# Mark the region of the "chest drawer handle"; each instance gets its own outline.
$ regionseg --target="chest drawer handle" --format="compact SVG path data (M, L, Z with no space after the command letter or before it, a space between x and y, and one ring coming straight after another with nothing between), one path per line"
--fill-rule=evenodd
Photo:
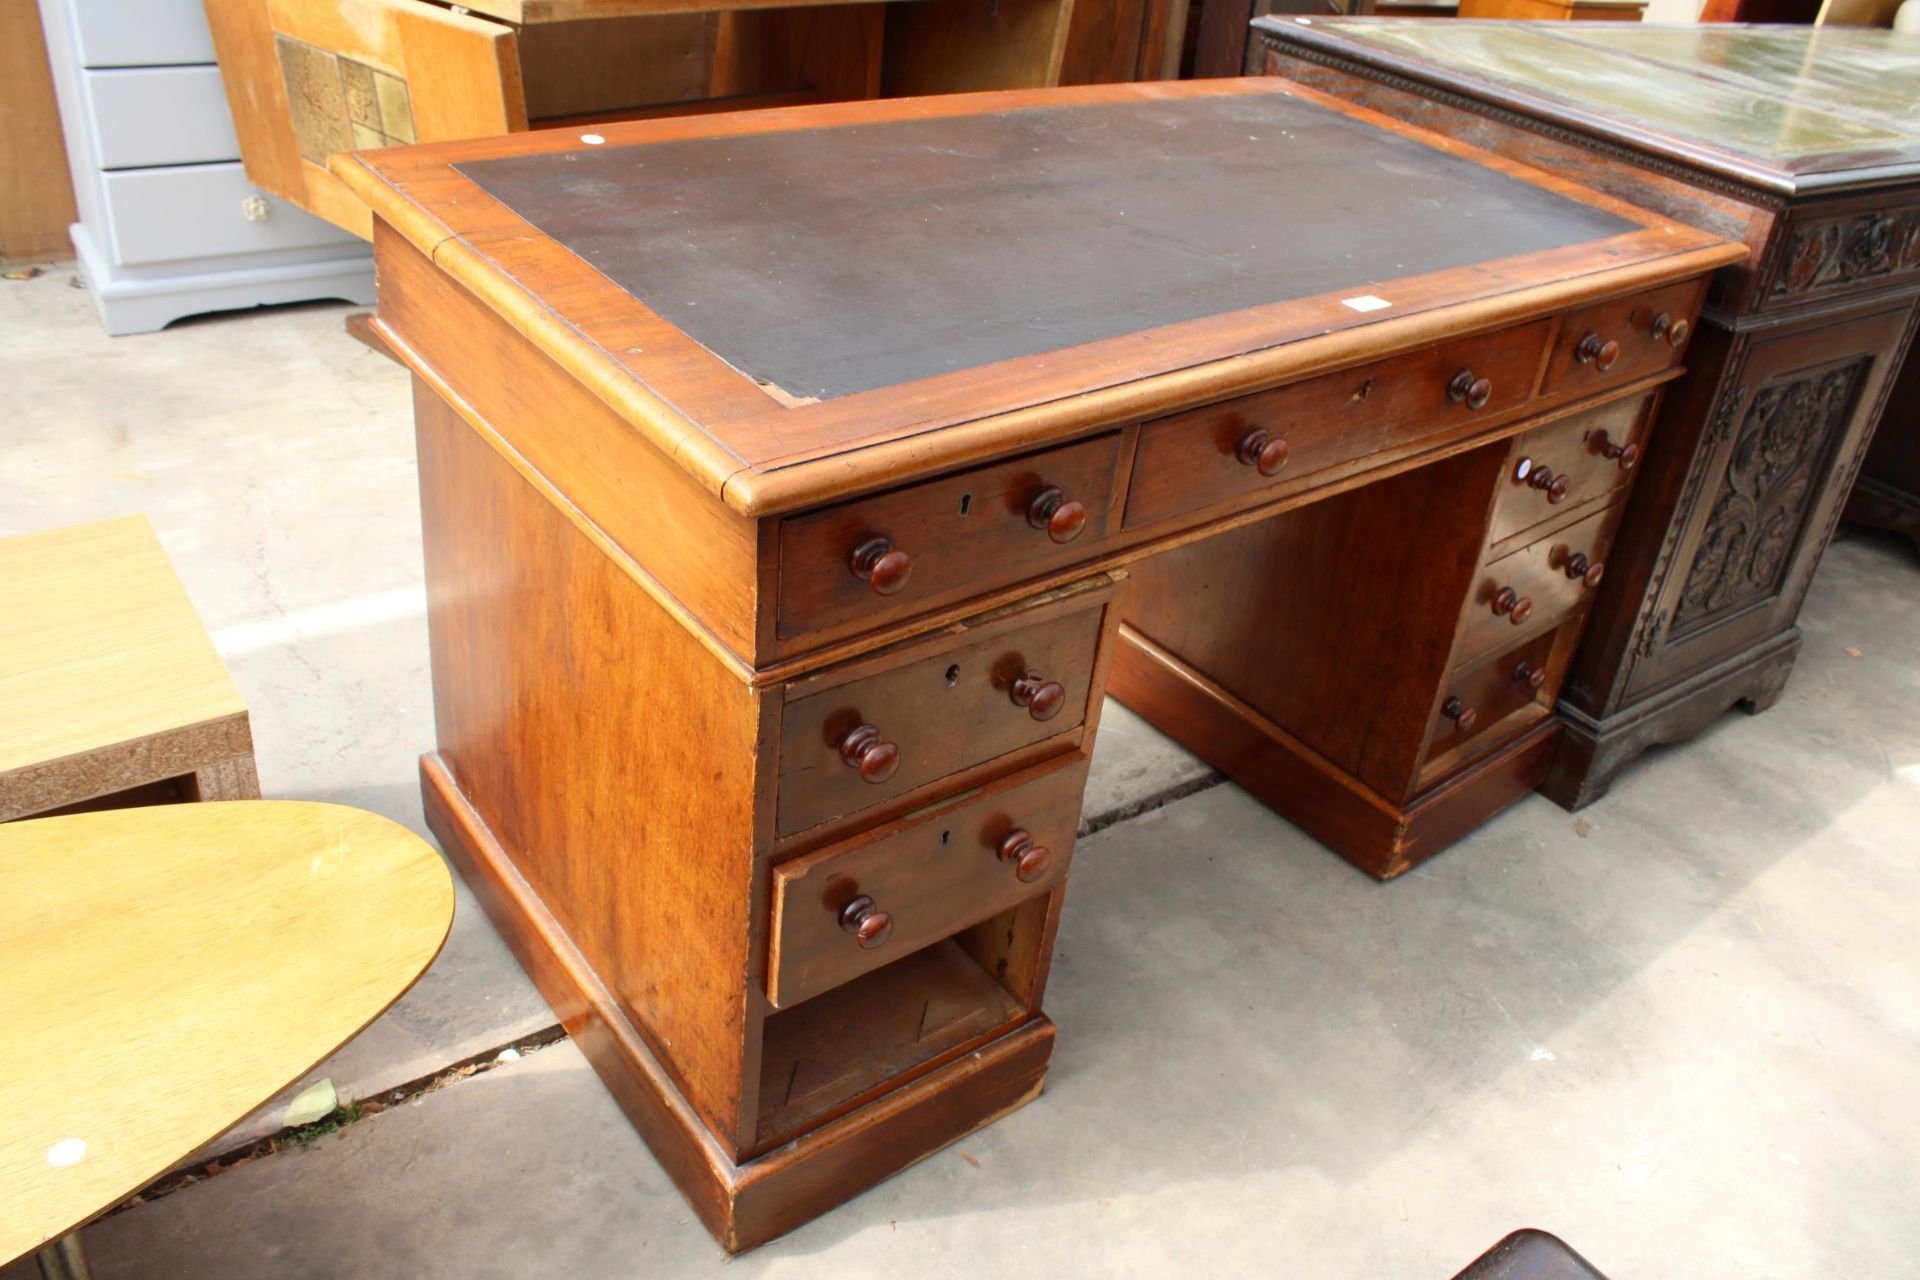
M1531 690L1537 691L1545 684L1546 672L1543 665L1533 663L1528 659L1522 658L1516 664L1513 670L1513 678L1516 682L1524 684Z
M858 771L863 781L872 784L883 783L893 776L899 764L900 755L897 744L883 739L878 728L870 724L862 724L849 731L839 744L839 752L844 762Z
M851 900L840 912L839 919L842 928L853 935L858 945L864 949L874 949L884 944L890 936L893 924L890 914L877 909L873 899L865 894Z
M1015 829L1002 840L998 849L999 860L1014 863L1016 878L1023 883L1033 883L1045 875L1050 864L1050 850L1037 844L1030 832L1024 829Z
M1032 527L1044 530L1053 542L1062 544L1073 541L1083 531L1087 517L1086 509L1080 501L1067 499L1062 490L1056 486L1047 486L1034 496L1028 507L1027 520Z
M1458 697L1449 696L1442 707L1442 714L1454 721L1459 732L1464 735L1471 734L1477 723L1477 713L1473 708L1465 706Z
M1614 340L1604 340L1595 332L1589 331L1581 339L1576 347L1575 356L1582 363L1592 364L1599 372L1607 372L1614 366L1620 353L1619 343Z
M1290 448L1285 440L1276 438L1263 428L1254 428L1242 435L1235 446L1235 456L1241 464L1255 468L1261 476L1270 477L1277 475L1287 464Z
M1652 336L1657 341L1665 341L1675 348L1683 347L1690 332L1690 322L1684 317L1673 319L1668 313L1662 312L1652 322Z
M1566 499L1570 491L1570 480L1566 475L1553 473L1548 467L1531 463L1530 459L1522 458L1516 468L1516 477L1536 489L1544 491L1550 504L1558 504Z
M1523 625L1531 615L1533 608L1533 601L1528 597L1520 596L1512 587L1506 586L1499 589L1491 602L1491 610L1497 616L1506 616L1513 625Z
M907 583L912 567L911 556L895 547L886 536L874 536L860 543L851 554L849 565L855 577L868 581L874 593L884 596L896 595Z
M1493 389L1491 381L1483 377L1477 377L1470 368L1457 372L1448 385L1448 395L1450 400L1457 403L1464 402L1469 409L1476 410L1484 408L1490 400Z
M1604 564L1600 562L1591 562L1584 553L1575 552L1568 556L1563 567L1567 577L1571 579L1581 580L1589 588L1597 587L1604 578Z
M1641 450L1639 444L1630 442L1624 445L1612 443L1604 430L1595 433L1593 444L1596 451L1603 457L1616 461L1620 470L1624 472L1631 471L1637 463Z
M1056 681L1045 680L1039 670L1029 668L1013 681L1010 687L1010 698L1015 705L1026 708L1031 718L1036 721L1047 721L1057 715L1064 705L1065 697L1064 685Z

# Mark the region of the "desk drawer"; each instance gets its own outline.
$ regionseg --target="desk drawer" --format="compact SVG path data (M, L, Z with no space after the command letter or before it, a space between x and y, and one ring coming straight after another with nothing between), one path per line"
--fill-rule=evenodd
M1091 556L1106 535L1120 445L1119 433L1111 434L942 477L782 520L780 532L778 635L785 639L835 627L862 629L1038 575Z
M1477 422L1527 403L1549 326L1542 322L1421 351L1150 422L1141 428L1124 523L1131 529L1206 507L1287 492L1342 464L1378 461L1381 453L1431 444L1471 432ZM1488 398L1477 410L1450 396L1451 383L1463 370L1490 383Z
M1704 282L1691 281L1600 304L1566 315L1556 336L1542 381L1542 395L1570 392L1583 394L1668 369L1679 363L1686 342L1697 320Z
M1077 831L1087 765L1079 756L966 793L837 845L774 867L766 993L774 1007L783 1009L916 951L1059 885L1064 880Z
M1551 705L1554 693L1550 663L1557 633L1549 631L1524 641L1494 659L1456 673L1445 682L1442 703L1431 726L1424 759L1431 762L1471 744L1481 750L1492 748L1511 734L1513 714L1533 704ZM1430 782L1423 772L1422 784Z
M1455 663L1466 663L1543 630L1550 630L1583 605L1604 574L1604 559L1618 507L1614 505L1535 540L1483 568L1469 597L1455 655Z
M1108 587L986 621L957 637L945 633L788 685L782 721L777 809L778 834L785 836L874 805L1054 735L1070 732L1084 722L1106 604L1114 593Z
M1654 394L1621 400L1539 427L1516 438L1510 450L1492 515L1489 542L1494 545L1545 522L1565 523L1597 501L1611 501L1627 484L1645 446Z

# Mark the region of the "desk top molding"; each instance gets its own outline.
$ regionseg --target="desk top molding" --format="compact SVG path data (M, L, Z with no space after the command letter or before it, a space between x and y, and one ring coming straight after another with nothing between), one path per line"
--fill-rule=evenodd
M1428 344L1436 337L1488 331L1741 258L1743 248L1554 177L1271 77L899 99L610 125L590 145L568 130L335 157L334 169L393 228L603 400L637 431L739 513L755 517L795 510L901 481L1083 435L1149 413L1255 391ZM782 393L746 375L491 193L470 175L489 162L619 150L848 126L1015 119L1020 112L1153 104L1198 117L1209 99L1240 97L1254 104L1270 95L1285 126L1340 132L1361 121L1387 136L1375 153L1409 169L1414 182L1467 160L1495 171L1532 199L1560 207L1528 215L1584 229L1581 235L1536 241L1526 250L1381 278L1378 272L1317 291L1214 313L1195 314L1043 351L1030 351L816 400ZM1129 244L1124 231L1101 227L1092 250ZM1447 212L1477 214L1499 203L1490 195L1480 206L1456 196ZM1387 310L1361 311L1346 302L1369 294L1392 300ZM723 272L697 282L720 296L728 284Z

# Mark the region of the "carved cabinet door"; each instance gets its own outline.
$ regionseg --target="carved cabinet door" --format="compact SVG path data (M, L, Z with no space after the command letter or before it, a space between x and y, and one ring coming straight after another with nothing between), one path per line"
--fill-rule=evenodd
M1846 320L1819 319L1796 326L1750 332L1733 354L1677 518L1685 523L1634 641L1628 697L1649 693L1753 647L1790 627L1856 472L1904 341L1914 304L1908 300Z

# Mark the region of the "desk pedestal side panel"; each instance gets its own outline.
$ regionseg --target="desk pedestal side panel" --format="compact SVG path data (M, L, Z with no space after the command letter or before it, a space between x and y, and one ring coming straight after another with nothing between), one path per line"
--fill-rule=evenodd
M1523 112L1263 35L1265 70L1521 161L1566 173L1584 184L1749 244L1752 257L1716 274L1682 380L1669 390L1580 649L1573 660L1558 709L1567 731L1543 792L1574 810L1604 795L1621 769L1652 745L1688 739L1735 706L1762 712L1781 695L1799 645L1797 611L1886 409L1896 441L1876 447L1868 474L1878 477L1919 456L1893 388L1910 339L1920 261L1901 229L1920 216L1920 194L1913 186L1863 195L1791 199L1642 157ZM1899 485L1875 478L1860 484L1850 510L1864 522L1909 530L1920 526Z
M802 679L757 681L714 653L643 582L644 568L570 518L548 490L501 454L492 423L448 403L422 377L415 391L438 747L421 765L428 820L534 981L721 1244L741 1250L779 1235L1041 1093L1055 1032L1040 1009L1114 628L1115 579L1102 575L926 637L884 643ZM1031 726L996 760L954 762L955 773L856 809L841 801L806 831L776 838L779 807L821 734L807 717L783 738L783 716L819 716L822 699L889 722L889 749L945 759L926 735L970 705ZM1058 732L993 683L1055 635L1076 635L1089 651L1059 665ZM854 928L857 897L880 924L872 941ZM945 693L942 712L905 712Z

